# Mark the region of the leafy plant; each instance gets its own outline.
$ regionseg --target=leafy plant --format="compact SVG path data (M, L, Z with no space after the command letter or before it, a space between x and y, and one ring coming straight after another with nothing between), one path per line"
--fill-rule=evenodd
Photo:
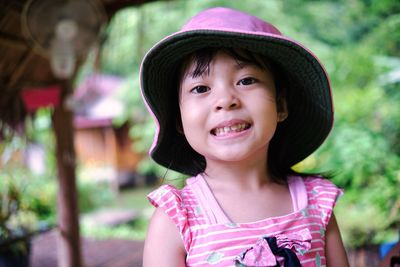
M23 239L20 241L11 243L10 248L13 250L22 251L26 251L27 247L26 246L25 237L39 229L38 218L35 213L28 208L27 207L23 197L24 190L19 181L10 175L1 174L0 179L1 196L0 199L0 241L4 242L8 240L17 239Z
M24 158L23 149L27 147L27 139L17 135L8 140L5 140L0 147L1 157L0 165L2 170L0 173L0 243L2 244L3 250L8 249L17 253L23 253L27 251L29 243L30 237L39 231L47 229L48 225L53 224L55 219L53 215L55 212L55 187L48 184L45 177L38 177L29 171L24 164Z

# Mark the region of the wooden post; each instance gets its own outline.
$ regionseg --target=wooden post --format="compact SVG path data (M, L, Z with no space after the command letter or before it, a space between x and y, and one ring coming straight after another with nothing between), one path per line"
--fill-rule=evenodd
M55 134L56 144L56 151L58 175L58 224L59 228L58 247L58 267L82 267L81 248L80 242L78 198L76 180L76 159L74 146L73 112L67 109L63 100L60 105L56 107L53 116L53 126ZM62 100L71 92L70 82L65 82L63 90L63 95Z

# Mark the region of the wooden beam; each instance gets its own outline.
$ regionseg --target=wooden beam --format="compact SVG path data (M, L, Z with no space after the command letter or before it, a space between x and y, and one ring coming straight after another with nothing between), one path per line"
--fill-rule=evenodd
M29 48L29 45L26 39L19 36L18 36L3 32L0 31L0 43L4 45L6 45L12 48L20 49L21 50L25 50Z
M29 50L23 54L25 55L23 56L21 61L17 64L17 68L14 71L8 83L8 84L5 85L8 87L14 87L14 86L19 80L23 75L26 68L30 62L34 55L34 52L31 50Z
M115 134L115 132L112 126L111 126L104 128L103 132L105 140L106 156L106 162L110 164L111 165L115 175L113 175L111 182L111 187L114 192L114 193L118 194L120 192L119 189L119 183L118 179L117 168L118 146Z
M79 222L79 217L78 198L76 176L76 158L74 146L73 112L65 107L62 100L61 105L55 108L53 116L53 124L56 140L56 152L58 175L58 224L59 228L58 251L58 267L83 267L82 261L80 237ZM65 82L63 100L72 91L70 82Z

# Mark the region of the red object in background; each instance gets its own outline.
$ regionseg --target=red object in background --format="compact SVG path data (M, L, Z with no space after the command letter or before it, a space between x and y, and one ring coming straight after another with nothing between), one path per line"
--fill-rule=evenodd
M48 86L50 87L30 88L24 88L21 92L21 96L25 106L28 112L33 112L37 109L41 107L50 107L48 106L57 107L60 103L60 98L61 88L58 86Z

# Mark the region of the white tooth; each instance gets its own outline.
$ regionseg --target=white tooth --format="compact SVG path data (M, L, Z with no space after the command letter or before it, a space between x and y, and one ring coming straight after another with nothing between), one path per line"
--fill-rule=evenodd
M241 123L230 126L227 126L219 128L214 129L215 135L219 136L232 132L239 132L243 130L247 127L247 124L245 123Z

